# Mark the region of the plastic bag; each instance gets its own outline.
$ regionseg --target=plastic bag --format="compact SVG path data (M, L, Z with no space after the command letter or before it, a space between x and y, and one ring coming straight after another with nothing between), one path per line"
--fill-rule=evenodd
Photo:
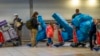
M44 31L40 31L37 33L36 40L37 42L41 41L45 39L46 39L46 32Z
M77 32L77 36L78 42L83 42L87 40L89 36L90 35L82 33L79 29Z
M43 19L41 15L38 16L38 21L40 24L42 29L46 30L46 25L44 20Z
M58 23L64 28L67 33L68 31L68 37L71 38L72 38L72 34L73 30L72 28L65 19L66 18L64 18L58 13L54 13L52 16L57 22Z
M66 32L62 32L61 35L62 33L62 37L64 41L65 42L71 40L73 38L68 37L68 33Z
M91 21L87 21L80 24L80 31L86 34L87 33L88 34L91 28L92 21L91 23Z

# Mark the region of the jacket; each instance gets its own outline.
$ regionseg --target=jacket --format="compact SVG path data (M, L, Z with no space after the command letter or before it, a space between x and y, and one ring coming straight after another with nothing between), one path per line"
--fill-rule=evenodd
M16 24L16 20L18 23L19 21L21 25L18 27L15 26L13 27L19 29L17 30L22 30L23 22L22 23L20 18L15 18L14 21L14 26Z
M33 29L38 29L38 23L37 18L32 18L32 23L31 21Z
M49 24L46 29L46 33L48 38L52 38L54 34L54 30Z

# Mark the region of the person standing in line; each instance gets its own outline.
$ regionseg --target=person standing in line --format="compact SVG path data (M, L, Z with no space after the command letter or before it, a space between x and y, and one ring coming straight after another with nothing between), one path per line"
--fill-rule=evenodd
M54 44L58 42L58 25L56 24L54 24L54 31L53 40Z
M49 47L51 47L53 43L53 40L52 40L54 33L54 27L53 23L50 22L47 27L46 29L47 39L48 37L48 42L47 43Z
M98 47L100 47L100 21L98 21L96 27L97 30L96 35L97 36L96 41Z
M19 44L22 45L22 39L21 41L22 33L22 28L23 24L22 19L19 18L18 14L14 14L15 18L14 17L13 23L14 25L13 26L16 32L17 32Z
M74 14L72 16L72 20L77 16L81 14L79 9L76 9ZM76 27L76 31L80 28ZM72 23L71 23L72 25L74 24Z
M72 18L73 20L76 16L81 14L79 9L76 9L74 15L73 13Z
M32 16L31 19L32 19L31 23L32 27L31 32L31 45L32 47L36 46L37 42L36 41L36 37L38 29L38 27L39 23L37 19L38 13L39 12L35 11Z
M89 38L90 50L93 50L94 46L96 43L96 21L95 19L92 23L91 28L89 34Z

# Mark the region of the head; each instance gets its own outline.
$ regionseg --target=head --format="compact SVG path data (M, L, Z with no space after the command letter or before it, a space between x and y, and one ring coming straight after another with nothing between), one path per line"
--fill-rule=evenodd
M100 20L98 19L96 19L96 24L100 24Z
M50 22L49 25L53 27L51 28L54 28L54 26L53 22Z
M18 18L18 15L15 15L15 18Z
M97 19L93 19L94 23L97 24L98 22L98 20Z
M37 17L38 16L38 12L36 11L35 11L32 16L33 17Z
M18 14L16 14L18 13L14 14L15 18L18 18Z
M79 13L79 9L76 9L76 13Z

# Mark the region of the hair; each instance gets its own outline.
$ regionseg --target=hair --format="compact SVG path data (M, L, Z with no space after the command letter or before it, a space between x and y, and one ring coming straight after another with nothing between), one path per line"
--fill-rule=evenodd
M50 21L49 24L50 26L51 24L51 26L54 30L54 23Z
M76 9L77 14L79 11L79 9Z
M48 22L49 25L53 25L53 22L49 21L51 22Z
M35 11L32 16L33 17L37 17L38 13L39 12Z

